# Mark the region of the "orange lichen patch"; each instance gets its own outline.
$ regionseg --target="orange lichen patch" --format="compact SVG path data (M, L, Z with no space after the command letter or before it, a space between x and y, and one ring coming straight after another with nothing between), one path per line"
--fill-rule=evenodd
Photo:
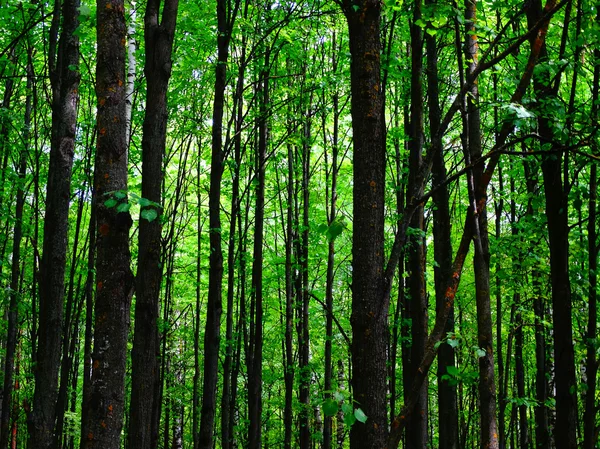
M103 282L101 281L100 280L97 284L97 289L100 290L101 290L103 286Z
M112 4L110 2L106 4L106 9L110 10L111 9L113 8Z
M376 182L372 180L369 184L371 188L375 188L376 186Z
M96 359L93 363L93 369L98 369L99 367L99 361L97 360Z
M109 174L107 173L104 174L104 179L108 179L109 178Z
M110 228L108 224L102 224L99 228L99 233L103 236L105 236L109 234Z
M119 122L119 118L116 116L114 116L113 119L113 123L117 123Z
M87 439L91 441L94 438L93 433L91 433L91 432L87 434Z
M121 41L121 44L124 45L126 44L126 40L124 37Z
M123 85L123 82L120 78L118 81L119 88L120 87L124 86Z
M106 130L105 128L101 128L99 132L101 136L104 136L106 134Z
M100 424L102 428L106 428L106 424L104 420L103 419L100 423Z
M106 104L106 99L104 98L100 98L99 100L99 104L100 106L104 106L105 102Z
M110 404L108 406L108 411L109 415L112 415L113 410L113 406L114 405Z

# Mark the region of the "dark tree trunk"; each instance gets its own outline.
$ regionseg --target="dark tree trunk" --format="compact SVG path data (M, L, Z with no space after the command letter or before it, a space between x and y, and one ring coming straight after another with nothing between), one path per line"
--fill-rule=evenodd
M352 382L353 398L368 417L367 422L353 425L350 432L350 445L352 449L384 448L387 440L386 375L389 302L384 291L384 217L385 161L384 103L380 76L380 26L381 2L377 0L364 0L357 2L347 0L342 3L348 24L351 58L351 112L352 116L354 180L353 185L353 232L352 255L353 259L352 310L351 320L353 339L351 347L352 361Z
M265 167L268 136L267 115L267 109L269 102L269 51L267 51L263 67L260 74L259 91L260 110L258 122L258 141L256 151L256 177L257 181L255 193L256 198L252 276L252 301L250 322L252 327L249 349L248 372L248 415L249 421L248 444L249 449L261 449L262 439L262 366L263 344L263 246L264 224L265 190Z
M597 321L598 317L597 306L597 262L598 256L596 219L597 215L597 164L593 163L591 171L590 185L588 232L589 282L589 308L587 336L588 342L586 366L587 388L584 418L584 436L583 449L593 449L598 439L598 431L596 425L597 408L595 398L595 394L597 383L598 362L596 354L596 347L593 342L597 335ZM592 127L597 127L600 113L599 97L600 83L600 64L596 64L594 68L594 74L592 92L592 111L591 115ZM594 57L596 61L600 61L600 48L596 47L594 51ZM597 9L596 20L600 20L600 9ZM596 142L593 153L598 154L598 146Z
M98 107L97 119L98 133L95 174L97 234L96 288L94 344L90 398L86 405L85 420L82 425L81 449L116 449L120 447L124 408L124 381L130 318L130 309L134 280L130 267L129 232L132 222L129 212L119 210L119 205L125 204L127 188L127 154L125 104L125 58L126 24L123 0L97 0L97 32L98 58L96 72Z
M229 44L234 20L239 2L236 2L235 10L232 14L230 0L217 0L217 22L218 26L217 45L217 58L213 112L211 166L209 201L209 238L210 242L209 271L209 285L207 307L207 317L204 344L204 370L202 407L199 437L199 448L204 449L212 449L213 443L214 422L216 411L216 397L218 370L218 361L220 345L220 320L222 312L222 296L223 262L220 209L221 205L221 183L224 166L224 157L222 131L225 100L225 89L227 81L227 64L229 53Z
M428 316L425 277L425 243L421 233L411 235L407 242L408 254L407 269L409 273L408 283L407 313L403 320L411 323L410 328L409 362L404 373L404 383L405 401L410 391L414 376L424 355L427 334ZM409 174L407 194L407 203L411 203L423 195L423 185L420 181L419 174L423 162L422 158L424 139L423 87L422 83L423 69L423 31L417 22L421 19L422 0L415 0L413 6L413 18L410 28L411 39L410 46L411 63L410 123L408 131L409 140ZM422 448L428 446L428 404L428 381L424 381L416 402L414 412L407 427L406 440L406 448L411 449ZM424 205L420 204L415 209L410 222L410 228L424 232Z
M56 54L56 59L51 59L49 71L52 88L52 122L50 160L48 176L44 230L43 257L40 266L40 288L38 346L33 407L29 424L29 448L43 449L55 447L57 441L54 437L59 372L61 355L61 339L63 335L63 309L69 206L71 195L71 178L75 143L79 79L79 37L74 33L78 26L79 0L65 0L55 2L55 14L62 14L62 30L57 52L51 51L51 55ZM56 42L51 42L50 47L56 47Z
M498 433L496 417L496 395L490 291L489 254L487 215L485 204L487 200L487 186L483 186L484 165L480 162L467 174L470 201L473 205L473 239L475 250L474 260L478 335L478 347L486 353L479 357L479 394L481 419L480 444L481 449L498 449ZM481 120L480 119L478 81L473 80L467 98L467 112L468 130L463 131L468 137L468 147L465 151L465 161L468 165L480 159L482 154ZM465 0L466 41L465 46L468 67L467 74L472 77L478 62L478 41L476 33L476 4L471 0Z
M331 397L333 369L332 354L333 324L333 297L335 250L335 244L333 238L328 244L325 303L326 307L326 319L324 383L325 401ZM333 127L331 138L331 163L329 164L327 151L325 152L326 164L329 168L326 174L332 185L327 187L329 191L329 202L327 214L329 227L337 217L337 195L339 123L339 94L335 92L332 99ZM333 417L326 414L324 419L323 434L323 449L332 449ZM336 52L336 37L334 33L332 45L333 49L331 68L333 72L337 73L338 62ZM326 141L326 114L324 110L323 115L324 148L327 148Z
M299 254L301 277L301 288L298 292L300 300L298 306L299 380L299 399L301 406L299 421L299 449L309 449L311 441L310 416L310 393L311 371L309 365L310 360L309 313L309 253L309 209L310 193L309 189L310 173L310 142L311 118L308 110L302 113L304 119L302 123L303 129L303 137L301 161L302 169L301 187L302 191L302 228ZM310 109L310 103L304 106Z
M152 100L147 102L143 127L142 148L142 198L153 203L142 205L139 225L138 266L136 281L135 325L132 356L131 392L128 439L129 449L150 449L156 447L158 440L159 411L158 397L159 385L159 342L157 326L162 275L161 252L161 215L163 175L163 156L165 152L168 113L167 104L167 93L172 64L171 57L178 10L178 0L149 0L146 6L145 19L145 71L147 86L147 98Z
M556 449L577 449L577 385L573 343L571 289L569 277L569 249L568 204L566 187L567 179L562 180L563 153L560 151L542 156L542 171L544 186L550 255L551 290L554 331L554 351L556 382L556 417L562 431L555 433ZM551 111L544 109L544 103L556 95L555 90L559 84L552 85L547 72L540 71L534 78L534 89L537 101L540 106L538 113L539 134L543 142L553 142L553 133L550 122ZM541 2L537 0L532 2L527 10L527 16L530 26L541 18L546 11L542 9ZM548 52L544 42L540 50L540 60L547 60Z
M4 367L4 381L2 393L2 406L0 414L0 449L7 449L10 440L11 430L11 420L13 413L13 391L15 384L15 356L17 347L19 319L19 311L21 296L20 274L21 270L21 242L23 234L23 216L25 201L25 179L29 149L29 130L31 123L32 100L31 94L33 79L33 67L29 61L27 67L27 91L24 122L23 144L18 158L17 169L18 178L15 211L15 220L13 230L13 240L8 312L8 321Z
M225 360L223 366L223 387L221 403L221 442L223 449L230 449L233 444L233 437L230 424L231 420L232 400L232 374L235 343L233 328L234 322L234 300L236 287L235 280L237 264L236 247L237 236L236 227L240 210L240 185L242 142L243 112L244 101L243 97L244 79L246 64L246 45L247 39L245 35L242 37L240 62L234 100L235 119L234 148L234 157L235 163L232 175L232 183L230 225L228 248L227 299L226 337ZM247 18L248 2L246 2L243 16Z
M438 135L441 119L441 112L439 104L438 61L438 49L436 37L426 33L425 38L427 53L427 72L430 133L432 137L431 145L434 149L434 158L432 166L432 176L433 184L437 190L433 197L434 207L433 216L434 255L434 275L436 306L436 314L443 314L444 300L444 289L449 283L451 273L452 259L451 227L449 203L449 193L446 184L446 170L442 142ZM442 377L448 374L448 367L455 367L455 356L453 347L442 339L442 343L439 348L437 377L438 381L439 449L458 449L458 416L456 386ZM448 318L445 328L446 337L454 332L454 307L448 313Z

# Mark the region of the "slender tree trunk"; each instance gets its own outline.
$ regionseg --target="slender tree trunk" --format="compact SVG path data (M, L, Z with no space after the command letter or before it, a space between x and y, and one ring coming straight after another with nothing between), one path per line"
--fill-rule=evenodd
M163 175L163 156L165 152L168 113L167 102L167 93L172 63L171 59L178 8L178 0L149 0L146 6L144 32L145 36L147 97L153 100L147 102L143 127L142 148L142 197L150 203L141 206L139 229L138 266L136 282L135 324L132 354L132 371L129 438L129 449L150 449L156 447L158 440L159 408L158 401L159 362L158 314L162 275L161 254L161 214Z
M478 347L486 353L479 357L479 393L481 419L480 444L481 449L498 449L498 433L496 417L496 395L490 291L489 254L487 215L485 204L487 200L486 188L482 187L484 168L483 164L479 164L467 174L470 192L469 196L475 212L473 216L473 238L475 250L474 260L478 334ZM476 79L470 88L467 100L467 110L468 130L463 130L468 136L468 146L465 159L467 164L480 159L482 152L481 123L480 119L478 83ZM472 76L478 61L478 39L476 34L476 6L473 0L465 0L466 41L465 45L468 68L468 76Z
M17 171L18 175L14 225L10 283L8 313L8 322L5 357L4 362L4 378L1 414L0 419L0 449L7 449L11 438L11 417L13 410L13 391L15 383L15 356L17 348L19 319L19 310L21 298L20 282L21 254L21 245L23 230L23 216L25 201L25 179L29 149L29 130L31 123L32 100L31 93L33 78L33 67L29 61L27 68L27 91L24 122L23 144L18 158Z
M269 103L269 50L265 56L264 66L261 71L259 84L260 110L258 128L258 142L256 158L256 175L257 183L255 193L256 197L252 279L252 291L254 307L254 312L251 322L254 326L250 346L250 354L248 389L248 408L249 422L248 445L249 449L260 449L262 442L262 367L263 345L263 251L265 192L265 174L266 152L268 139L267 110Z
M352 387L354 400L367 416L367 422L353 425L350 432L350 445L352 449L383 448L386 444L388 429L387 423L386 390L388 319L389 302L385 295L383 274L384 262L384 217L385 161L384 105L380 74L380 25L381 3L377 0L364 0L357 2L348 0L343 2L343 8L348 24L351 61L351 106L354 150L353 155L354 172L353 179L353 290L351 323L353 332L352 351Z
M559 151L542 156L542 171L544 186L550 255L550 263L554 333L554 347L556 382L556 416L562 430L555 433L556 449L577 449L577 418L576 377L573 341L571 291L569 276L569 238L567 193L562 183L568 183L567 179L562 180L563 153ZM538 104L543 104L556 95L546 72L539 72L534 79L534 89ZM538 114L539 133L543 142L553 142L553 133L549 119L551 112L542 107ZM527 10L528 21L531 25L540 19L544 13L539 1L533 1ZM548 55L545 43L541 49L540 58L547 61Z
M61 350L61 339L63 335L63 311L69 206L71 195L71 178L75 144L79 79L79 37L74 33L79 24L79 0L67 0L63 2L56 1L54 6L62 12L62 29L55 60L50 60L49 72L52 89L52 133L47 189L43 252L40 268L40 290L38 348L33 405L29 428L30 435L29 448L43 449L56 447L57 440L54 436Z
M125 106L125 58L126 24L123 0L97 0L97 25L98 59L96 71L98 107L97 119L98 133L95 175L97 234L96 287L94 343L91 392L82 429L82 449L118 449L120 445L124 410L124 382L130 314L130 309L134 280L130 267L129 232L132 222L130 214L120 210L118 204L125 204L127 187L127 154ZM106 204L111 200L116 204L112 208ZM117 195L110 192L122 192Z
M414 376L424 355L427 336L428 316L425 277L425 240L421 234L414 234L408 240L408 255L407 268L409 272L408 287L407 309L410 313L404 318L410 322L410 361L404 374L404 383L405 401L410 391ZM411 61L411 94L409 134L409 173L407 203L411 203L423 195L423 187L418 177L421 169L424 137L423 87L422 83L423 69L423 32L418 23L421 18L422 0L415 0L413 6L413 19L410 27L411 33L410 51ZM427 394L428 384L426 380L421 387L421 392L417 400L414 412L407 427L406 440L406 448L411 449L422 448L428 446L428 413ZM420 204L414 211L410 224L411 228L424 232L424 205Z
M586 374L587 378L587 390L585 399L584 426L584 436L583 449L592 449L596 444L598 437L598 430L596 426L596 418L598 409L596 405L595 395L597 384L598 361L596 354L596 346L592 343L597 336L597 321L598 317L597 306L597 263L598 255L596 219L597 215L597 164L593 163L590 176L590 184L588 231L589 282L589 309L588 314ZM595 64L592 93L592 108L591 119L593 128L598 126L600 107L599 103L600 77L600 64ZM594 50L594 57L596 61L600 61L600 50L597 46ZM597 9L596 20L600 20L600 10ZM594 147L594 154L598 153L597 143Z
M451 228L449 200L449 193L446 184L446 169L442 141L437 137L441 120L441 112L439 104L438 65L438 49L436 37L426 33L425 40L427 51L427 72L430 134L433 136L431 145L435 147L432 169L433 184L438 190L433 196L435 207L433 213L434 258L434 274L436 305L436 314L442 313L444 304L444 288L448 284L451 273L452 257ZM442 343L439 348L437 377L438 381L439 449L458 449L458 415L456 386L443 377L448 374L448 367L455 367L455 356L453 347L442 339ZM445 328L446 336L454 334L454 307L449 311L447 323Z
M204 366L203 395L199 439L201 449L212 449L213 441L214 422L216 411L216 399L218 364L220 341L220 319L222 311L222 296L223 262L220 209L221 205L221 182L224 166L224 155L222 139L223 118L225 102L225 89L227 81L227 65L231 32L239 3L237 1L232 13L230 0L217 0L217 23L218 23L216 76L213 109L211 168L209 202L209 235L210 239L209 274L209 284L207 308L207 317L204 344Z

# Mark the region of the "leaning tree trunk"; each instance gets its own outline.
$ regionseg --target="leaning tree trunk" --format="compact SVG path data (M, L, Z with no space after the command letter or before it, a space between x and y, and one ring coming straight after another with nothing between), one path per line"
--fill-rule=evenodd
M386 376L388 325L387 325L389 302L384 293L384 203L385 181L385 149L384 104L380 75L380 28L381 2L377 0L343 0L343 10L348 23L350 50L352 56L351 69L351 107L354 149L353 156L354 173L353 178L353 289L351 322L353 333L351 349L353 371L352 382L353 398L368 417L367 422L353 425L350 432L350 446L354 449L383 448L387 438Z
M125 367L127 358L127 340L129 331L131 298L133 291L134 278L130 268L129 231L132 224L131 216L124 206L127 199L127 154L125 104L125 58L126 24L123 0L97 0L97 54L96 91L98 102L97 122L98 132L95 175L95 203L97 226L96 294L94 340L90 399L85 405L85 421L82 425L81 449L118 449L120 445L124 408Z
M139 224L138 267L136 282L135 326L132 354L132 381L130 406L129 449L150 449L156 447L158 440L159 406L157 402L159 387L159 372L158 365L159 347L158 328L159 298L162 276L161 253L161 213L163 174L163 155L165 151L168 112L167 105L167 93L172 63L171 59L178 7L178 0L149 0L146 6L145 20L145 46L146 54L145 71L147 86L147 98L153 100L147 102L143 127L142 148L142 198L149 203L142 205Z
M44 449L54 447L56 443L54 436L58 382L61 352L61 339L63 335L63 308L69 208L71 196L71 180L75 143L79 79L79 39L75 32L78 26L79 0L67 0L62 3L62 31L55 60L50 60L49 72L52 89L52 122L50 160L48 175L43 250L42 260L40 266L40 282L39 325L37 355L37 364L35 368L35 386L32 411L29 424L29 448ZM60 1L55 1L55 8L60 9ZM56 41L50 46L56 48Z

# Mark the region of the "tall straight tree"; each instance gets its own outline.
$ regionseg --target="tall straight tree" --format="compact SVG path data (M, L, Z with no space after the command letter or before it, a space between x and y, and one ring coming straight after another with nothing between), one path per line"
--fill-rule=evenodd
M577 449L577 381L575 369L575 360L572 325L572 307L571 286L569 276L569 237L568 214L568 179L563 179L563 168L568 166L561 151L554 151L558 145L554 140L554 132L551 117L554 113L548 106L556 96L560 80L559 76L554 83L547 71L539 71L534 78L534 89L538 110L538 123L540 137L548 154L543 155L541 164L544 187L550 256L551 295L553 316L556 404L556 418L561 427L561 431L555 434L556 449ZM539 0L534 0L527 9L527 18L530 25L541 19L545 12ZM549 57L547 46L545 42L540 49L540 59L546 63ZM565 168L565 176L569 172Z
M224 168L223 131L223 117L225 105L225 91L227 80L227 64L232 30L241 0L217 0L217 63L215 69L215 88L213 108L211 154L211 167L209 201L209 235L210 245L209 268L209 283L207 307L207 317L204 341L204 372L202 410L199 434L199 444L201 449L211 449L213 445L214 422L216 411L216 396L218 365L220 342L220 321L222 310L222 296L223 262L220 209L221 205L221 182Z
M60 363L63 320L63 310L69 207L71 196L71 178L74 154L80 73L77 67L79 62L79 39L75 32L78 26L79 0L64 0L55 0L53 23L57 28L62 19L62 30L58 43L56 34L50 34L49 70L52 93L52 120L50 162L48 175L44 229L43 255L40 267L40 291L37 363L35 370L35 386L32 411L29 424L29 447L43 449L55 447L57 442L54 437L58 381Z
M149 202L142 205L139 232L138 268L136 280L135 324L132 354L132 381L128 438L130 449L150 449L156 447L158 439L159 407L157 403L159 375L158 362L159 342L157 325L162 274L161 261L161 234L160 205L162 201L163 171L163 156L165 152L168 113L167 104L167 93L172 63L171 59L178 9L178 0L148 0L145 14L145 71L147 86L147 98L142 141L142 197Z
M489 248L486 204L487 196L483 179L484 169L483 163L479 163L467 172L467 178L470 204L472 204L473 218L472 228L473 232L476 301L477 311L478 347L486 353L479 358L479 393L481 422L480 433L480 448L485 449L498 449L498 433L496 417L496 398L491 307L490 301ZM467 97L466 121L467 129L463 131L467 137L467 148L465 148L465 162L469 165L474 161L480 160L482 153L482 143L478 80L472 80ZM465 46L467 69L467 77L472 78L478 63L478 38L476 32L476 3L472 0L465 0L465 19L466 31Z
M427 299L425 279L425 248L422 234L413 234L408 242L407 268L409 272L408 283L408 296L405 300L406 322L410 322L410 337L407 351L410 355L404 375L404 392L406 401L412 386L412 381L424 354L427 335ZM410 26L411 86L410 120L407 132L409 139L409 171L407 195L407 203L412 203L423 195L423 185L420 181L419 174L423 162L422 157L424 139L423 82L423 32L419 23L422 19L422 0L414 0L413 5L413 19ZM406 447L412 449L426 447L428 442L427 407L427 382L424 382L412 416L407 427ZM424 204L419 204L414 211L410 224L413 229L424 231Z
M356 423L350 430L350 445L352 449L384 448L387 437L386 378L388 319L389 302L384 293L384 221L385 153L384 98L381 90L380 57L381 46L380 33L380 20L382 4L379 0L342 0L341 4L348 24L351 61L351 107L354 153L352 270L353 274L352 309L351 322L353 334L351 349L353 371L352 386L355 401L368 417L367 423Z
M124 0L97 0L97 59L96 74L97 120L98 134L95 173L95 203L97 227L96 290L93 361L90 398L86 404L85 420L82 424L81 449L119 449L121 441L125 398L125 372L127 356L127 340L129 332L131 298L133 293L134 279L130 266L129 231L132 224L131 216L124 205L127 200L127 130L125 87L126 31Z

